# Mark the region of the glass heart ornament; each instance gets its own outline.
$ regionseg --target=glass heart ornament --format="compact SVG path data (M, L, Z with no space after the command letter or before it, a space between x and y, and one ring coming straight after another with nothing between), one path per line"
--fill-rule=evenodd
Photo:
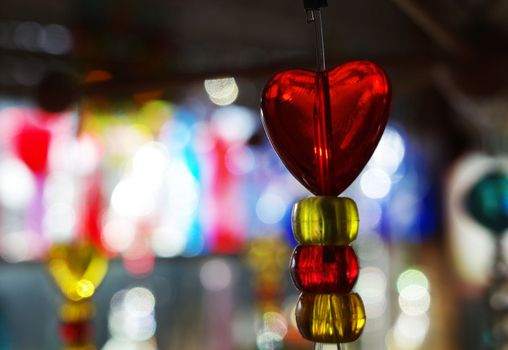
M465 207L473 218L482 225L491 231L495 235L502 237L508 228L508 174L502 171L497 171L488 174L481 178L471 189L465 198Z
M349 186L359 174L372 155L381 137L387 122L391 105L391 86L387 76L381 67L369 61L352 61L323 72L316 72L302 69L286 70L275 75L267 84L263 92L261 105L263 126L273 147L289 171L309 190L316 195L324 195L337 196Z
M70 242L68 243L58 243L52 246L48 253L48 268L51 275L59 288L66 298L73 301L78 301L92 297L96 289L102 281L108 269L108 260L98 249L88 242Z

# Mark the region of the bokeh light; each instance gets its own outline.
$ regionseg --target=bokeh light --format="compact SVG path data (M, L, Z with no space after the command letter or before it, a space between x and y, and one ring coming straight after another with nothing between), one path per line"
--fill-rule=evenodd
M227 152L225 161L227 169L234 175L244 175L250 172L254 169L255 165L255 158L252 150L248 148L243 146L239 146L235 145L230 147Z
M53 202L52 204L47 207L43 219L43 227L47 237L53 242L68 242L72 240L73 236L73 230L76 224L77 219L75 210L70 204L66 203Z
M86 279L80 279L76 284L76 291L78 295L82 298L87 298L91 297L94 293L95 292L95 288L94 284L90 281Z
M386 295L387 287L387 276L380 268L369 266L370 267L365 267L360 270L359 278L354 289L361 295L365 305L366 314L368 318L376 318L382 316L386 310L387 304L387 299Z
M231 284L233 276L232 275L232 271L228 263L223 259L219 258L215 258L208 261L203 264L200 270L199 276L201 283L205 289L210 291L215 292L221 291L227 288Z
M234 78L230 77L231 78L213 79L205 80L204 85L206 91L208 95L210 100L215 104L220 106L224 106L232 104L237 98L239 93L239 89Z
M211 123L212 127L220 137L230 142L245 142L251 137L257 128L256 115L254 112L244 107L234 105L230 106L219 108L211 115Z
M362 174L360 180L360 184L363 194L369 198L375 199L379 199L383 198L389 194L391 187L391 181L389 175L383 170L376 168L372 168L374 169L369 169Z
M368 163L368 167L383 169L388 175L394 174L403 160L405 153L405 145L400 133L395 128L388 126L385 130L381 139L376 149Z
M117 292L111 299L111 308L108 322L112 339L110 339L108 347L112 347L117 340L125 342L128 346L132 346L136 349L142 345L150 344L149 340L155 335L157 324L155 318L155 310L156 300L152 292L148 289L144 287L134 287L129 289Z
M387 334L387 346L389 349L406 350L415 350L420 348L425 339L430 327L430 321L427 315L424 314L419 316L410 316L402 313L398 318L392 331Z
M134 224L128 219L124 218L113 218L107 221L103 229L103 239L106 246L110 251L115 252L124 252L131 246L134 241L136 232Z
M411 268L404 271L400 274L397 280L397 289L400 294L406 288L413 286L413 285L423 289L428 290L429 288L429 281L426 275L422 271L415 269Z
M130 289L125 296L125 310L131 315L135 317L145 317L152 314L154 312L155 304L155 298L151 291L145 288L141 287L136 287Z
M20 49L31 51L37 51L37 45L38 37L41 35L42 27L39 23L33 22L20 22L16 27L14 34L14 41L17 47Z
M120 215L131 217L138 217L147 216L155 210L156 204L154 194L149 191L146 191L146 183L142 182L139 178L132 177L121 180L115 187L112 193L111 200L112 208Z
M288 204L282 197L277 194L273 193L263 193L256 203L256 213L260 221L267 224L274 224L278 222L283 218L288 206Z
M0 255L5 261L11 263L18 263L20 262L34 259L38 257L38 247L40 244L32 231L14 231L12 232L8 232L0 236L0 248L1 246Z
M283 348L283 338L277 333L272 331L266 330L261 330L256 337L256 345L259 350L278 350Z
M60 55L69 53L73 47L73 39L72 35L69 30L64 26L57 24L49 24L43 28L43 29L40 33L38 43L39 46L44 52L55 55Z
M32 174L26 165L22 162L14 158L5 158L0 161L0 201L2 205L10 209L17 210L24 208L31 202L35 194L35 182Z
M261 326L257 333L256 340L256 345L259 350L271 350L282 349L284 344L283 340L286 335L288 331L288 326L287 322L285 318L282 314L272 311L268 311L270 312L265 312L262 316Z
M427 278L421 271L414 269L408 269L400 275L397 281L397 287L399 294L399 305L403 313L413 316L417 316L426 313L430 307L431 299L429 292L429 283Z
M157 190L160 186L167 168L167 163L168 157L166 148L163 144L155 142L150 142L141 146L134 154L132 165L132 176L138 181L144 185L145 189L150 189Z

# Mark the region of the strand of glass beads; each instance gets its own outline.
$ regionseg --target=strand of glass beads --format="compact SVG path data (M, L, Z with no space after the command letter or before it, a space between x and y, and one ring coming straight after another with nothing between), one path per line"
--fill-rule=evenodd
M294 204L292 220L293 232L300 245L296 247L292 255L290 269L295 286L301 293L296 309L296 318L298 329L303 337L316 343L316 350L322 349L322 343L334 343L341 350L341 344L355 341L362 333L366 320L364 305L359 295L351 292L358 276L359 266L356 254L349 244L357 237L359 224L358 210L354 201L345 197L338 197L354 180L367 163L380 139L388 119L391 102L391 86L388 78L382 68L369 61L355 61L327 70L326 66L321 8L327 5L326 0L303 0L308 23L314 23L316 34L316 47L317 67L316 71L293 69L277 73L265 86L261 102L263 126L273 147L291 174L316 196L305 199Z
M93 320L95 313L95 304L91 298L107 273L108 261L103 252L87 241L78 241L63 243L55 243L48 252L48 270L65 299L60 308L59 314L60 322L59 333L64 350L95 350L93 335Z
M291 258L290 271L295 286L301 293L296 309L296 317L298 328L303 337L317 343L345 343L355 341L361 334L365 324L365 312L363 303L359 295L351 291L358 277L359 267L357 256L349 244L357 237L359 224L358 212L355 202L347 197L319 196L307 198L296 203L293 209L292 218L293 233L299 244L295 249Z

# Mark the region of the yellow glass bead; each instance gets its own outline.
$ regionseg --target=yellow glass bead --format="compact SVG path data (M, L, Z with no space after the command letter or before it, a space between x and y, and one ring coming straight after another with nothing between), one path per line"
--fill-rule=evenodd
M108 259L92 245L86 242L78 243L73 243L54 244L48 252L48 265L49 271L64 296L71 300L76 301L92 297L96 289L103 279L107 271L108 265Z
M71 345L67 345L62 349L67 350L95 350L97 349L95 345L91 343L87 344L81 344Z
M85 321L93 319L95 315L95 305L92 301L88 300L76 301L78 302L70 301L64 302L61 306L59 312L60 316L60 320L64 322L73 323Z
M298 242L305 245L312 244L341 245L346 245L355 240L358 234L359 224L359 217L357 207L355 203L352 199L345 197L320 196L318 197L309 197L298 202L294 205L292 215L292 222L293 234Z
M363 303L359 295L355 293L349 294L322 294L302 293L298 301L296 309L296 319L299 330L303 337L314 342L325 343L345 343L354 341L359 338L365 325L366 319L364 307Z

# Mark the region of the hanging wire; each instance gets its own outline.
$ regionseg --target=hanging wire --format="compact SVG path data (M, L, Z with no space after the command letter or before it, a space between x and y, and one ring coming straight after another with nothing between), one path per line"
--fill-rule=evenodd
M322 21L321 11L318 7L317 9L306 9L307 15L307 23L314 23L316 35L316 50L317 68L319 72L326 71L326 64L324 44L323 24Z

